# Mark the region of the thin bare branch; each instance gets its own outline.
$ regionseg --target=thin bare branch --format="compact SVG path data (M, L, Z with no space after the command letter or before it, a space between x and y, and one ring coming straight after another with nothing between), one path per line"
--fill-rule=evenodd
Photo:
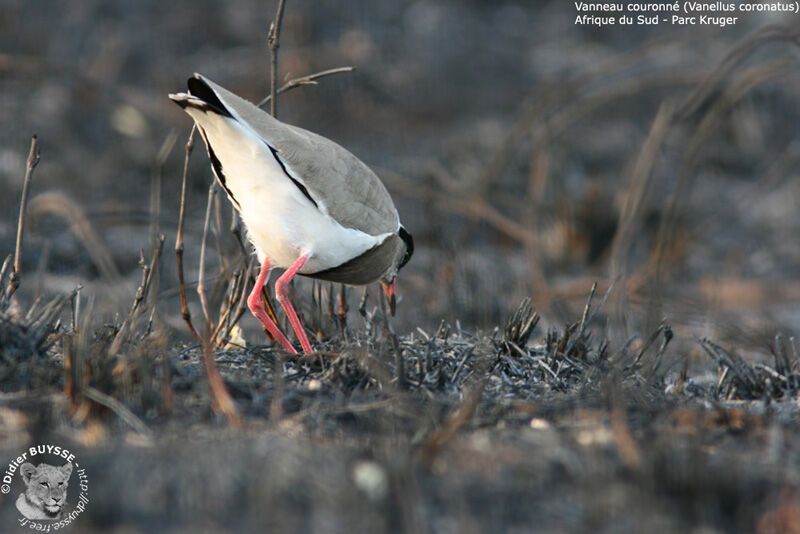
M212 182L209 188L208 198L205 216L204 226L201 247L199 265L198 282L196 290L200 299L204 316L208 327L211 328L211 320L206 296L205 285L205 274L206 246L210 222L211 207L216 193L216 182Z
M252 257L250 260L245 259L245 264L240 271L240 287L241 295L235 300L235 307L227 319L227 323L221 339L227 339L236 324L237 324L248 308L246 305L249 292L249 284L255 283L252 274L253 266L255 261ZM274 341L271 335L265 330L271 342ZM264 299L264 293L262 290L262 299Z
M152 258L149 264L146 263L143 252L140 259L140 264L142 268L142 280L135 297L129 314L116 336L108 352L110 356L116 355L136 319L143 311L142 305L146 300L152 284L153 276L154 271L162 252L165 238L162 233L154 249Z
M318 84L317 80L324 77L340 73L351 72L355 70L355 66L343 66L325 70L308 75L289 80L276 90L276 96L294 88L306 85L316 85ZM272 101L272 95L268 95L257 104L261 107Z
M177 263L182 316L192 334L198 342L202 344L202 340L192 323L186 296L186 289L184 277L183 258L183 253L184 249L183 240L186 202L186 188L190 156L194 145L194 137L196 130L196 125L193 126L185 147L185 157L182 177L181 196L178 225L175 248Z
M21 250L24 226L24 217L29 187L33 175L33 171L40 161L40 152L37 137L34 133L32 137L29 153L26 164L26 171L24 179L18 221L14 261L14 268L12 272L7 297L10 297L15 292L19 285L19 274L21 270L21 265L22 257Z
M176 132L172 130L166 136L161 146L154 162L151 174L150 207L150 233L151 245L156 245L160 231L159 222L161 214L161 192L164 166L175 145L178 137Z
M233 270L230 264L228 257L224 252L222 241L222 199L220 195L216 195L214 202L214 210L211 229L214 236L215 244L220 262L220 273L226 276L227 280L230 280Z
M233 274L228 283L227 292L227 296L223 301L221 305L219 319L212 335L211 341L214 346L221 344L242 314L236 315L240 309L243 311L243 302L246 298L248 265L245 265ZM221 337L218 336L225 326L225 335ZM231 322L232 317L235 321Z
M276 111L277 89L276 91L278 64L278 51L280 44L279 40L285 4L285 0L279 0L275 18L270 26L268 36L268 44L270 52L270 113L273 117L277 116Z
M389 303L385 294L379 299L382 314L384 321L384 332L390 341L395 355L396 373L396 384L398 389L405 389L407 384L405 368L405 364L399 344L398 338L390 321Z

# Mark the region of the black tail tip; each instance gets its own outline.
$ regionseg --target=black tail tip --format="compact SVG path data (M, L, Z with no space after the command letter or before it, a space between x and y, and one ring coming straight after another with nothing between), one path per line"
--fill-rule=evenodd
M229 117L232 116L225 105L219 98L216 93L199 74L195 74L187 80L187 86L190 94L195 97L205 102L208 108L221 115Z

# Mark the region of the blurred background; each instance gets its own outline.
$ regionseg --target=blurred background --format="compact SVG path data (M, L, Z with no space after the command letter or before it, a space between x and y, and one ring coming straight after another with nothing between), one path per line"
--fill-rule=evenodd
M31 185L17 307L10 306L0 278L0 458L11 458L35 444L54 443L73 449L89 476L91 502L80 520L80 532L298 531L303 532L531 532L797 532L800 521L797 336L800 325L800 26L797 14L741 13L735 26L580 27L573 1L462 1L287 0L281 36L279 82L342 65L357 68L280 95L278 117L338 141L372 167L385 182L417 246L413 259L399 274L398 343L390 344L374 311L379 290L369 287L367 322L356 312L363 290L350 290L349 336L321 323L308 278L297 281L295 298L307 326L325 333L314 356L293 358L268 347L258 322L246 312L241 321L248 350L225 347L204 357L181 318L175 246L189 117L168 99L196 71L255 102L269 92L267 34L277 1L0 0L0 252L13 253L19 202L32 133L37 133L42 155ZM197 142L189 164L184 256L190 308L198 328L202 315L195 290L211 172L205 149ZM207 243L206 280L213 315L244 257L230 231L231 206L217 194ZM146 304L129 311L158 234L165 234L165 247ZM244 426L209 392L210 361L215 359ZM82 286L77 321L69 323L67 298L39 305ZM505 322L527 296L542 318L527 342L535 316L523 307L508 329ZM8 497L0 494L0 525L10 525L18 516ZM594 282L598 285L589 319L583 310ZM59 336L49 336L63 303ZM321 285L322 300L339 288Z
M794 336L800 325L800 184L799 180L800 68L795 15L747 14L729 28L656 26L595 28L575 25L574 3L557 1L430 0L402 2L288 0L281 38L279 81L346 64L357 69L281 95L278 117L338 141L371 166L384 179L418 248L399 278L401 301L395 327L401 332L436 329L441 321L458 322L465 329L491 330L530 295L545 325L559 325L578 316L594 280L600 297L616 279L602 323L613 341L622 342L634 332L650 331L664 318L694 352L699 335L732 342L744 352L765 346L777 331ZM148 256L154 231L167 235L159 286L162 315L178 338L189 338L180 316L174 253L184 149L191 120L165 96L184 89L186 77L197 71L254 102L268 94L267 30L275 8L274 2L76 0L69 2L1 0L0 27L0 246L11 253L30 135L38 134L43 158L34 176L24 250L23 299L69 291L80 284L100 319L127 310L140 278L140 249ZM186 238L187 281L195 283L207 192L213 174L200 144L190 160ZM242 321L248 343L265 342L255 320L247 314ZM208 276L218 274L218 248L209 243ZM238 253L226 230L219 246L224 255ZM298 299L308 304L311 282L298 285ZM193 314L200 314L193 285L189 285ZM353 321L361 289L350 295ZM223 230L231 209L222 197Z

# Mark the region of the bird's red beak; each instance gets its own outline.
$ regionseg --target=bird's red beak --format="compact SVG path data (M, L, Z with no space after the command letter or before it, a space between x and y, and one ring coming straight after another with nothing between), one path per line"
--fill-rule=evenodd
M391 315L393 316L395 315L396 303L395 291L396 285L396 278L390 283L381 282L382 287L388 302Z

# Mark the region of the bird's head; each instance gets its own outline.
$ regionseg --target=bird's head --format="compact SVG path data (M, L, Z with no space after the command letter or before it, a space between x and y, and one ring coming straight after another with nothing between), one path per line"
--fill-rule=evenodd
M401 225L398 234L403 243L396 257L396 261L392 268L381 280L381 284L389 305L391 315L394 316L396 305L396 298L395 294L397 273L412 257L414 250L414 245L412 235Z

